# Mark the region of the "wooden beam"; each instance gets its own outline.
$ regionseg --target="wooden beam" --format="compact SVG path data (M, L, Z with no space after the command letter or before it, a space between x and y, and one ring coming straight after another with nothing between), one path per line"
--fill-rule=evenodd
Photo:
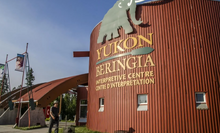
M74 51L73 53L73 57L89 57L89 53L91 52L88 51Z

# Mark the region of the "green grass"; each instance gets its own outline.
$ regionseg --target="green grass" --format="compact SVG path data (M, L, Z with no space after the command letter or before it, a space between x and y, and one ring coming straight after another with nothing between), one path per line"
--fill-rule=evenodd
M26 130L30 130L39 128L43 128L42 127L41 125L37 125L37 126L24 127L20 127L16 126L15 129Z
M69 120L66 121L68 122L74 123L76 121ZM45 121L50 121L50 118L46 118ZM66 122L65 120L61 120L61 122Z
M86 126L77 126L79 127L75 127L75 133L99 133L101 132L89 130Z
M86 126L76 126L75 129L75 133L99 133L101 132L89 130ZM64 131L64 129L63 128L59 128L59 133L63 133ZM54 131L51 132L54 133Z
M64 131L64 129L63 128L59 128L59 129L58 133L63 133ZM54 131L51 132L54 133Z

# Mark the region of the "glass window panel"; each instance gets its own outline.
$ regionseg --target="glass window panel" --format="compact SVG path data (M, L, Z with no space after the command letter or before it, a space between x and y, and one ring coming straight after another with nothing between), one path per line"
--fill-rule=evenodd
M104 98L100 98L99 100L100 104L100 106L104 106Z
M139 104L143 103L147 103L147 95L138 95L138 102Z
M102 104L100 105L104 105L104 99L102 97L101 101L102 99Z
M199 101L204 101L204 94L196 94L196 100Z
M80 112L80 118L87 118L87 106L81 106L80 109L81 107Z
M87 104L87 100L81 100L81 104Z

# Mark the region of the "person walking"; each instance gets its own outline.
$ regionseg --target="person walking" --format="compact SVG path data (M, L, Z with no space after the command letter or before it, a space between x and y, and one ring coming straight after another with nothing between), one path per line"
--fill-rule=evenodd
M49 131L47 132L51 133L52 128L55 123L55 129L54 133L58 133L59 128L58 130L59 124L59 115L58 102L56 99L54 102L54 106L50 108L50 118Z

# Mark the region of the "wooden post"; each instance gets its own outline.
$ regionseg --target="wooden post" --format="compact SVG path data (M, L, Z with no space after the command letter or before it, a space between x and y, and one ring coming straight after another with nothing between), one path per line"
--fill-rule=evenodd
M62 93L60 96L60 103L59 114L61 114L62 101Z
M18 125L20 128L20 123L21 111L23 98L22 97L21 102L19 113L19 120Z
M30 103L28 103L28 114L29 122L28 126L30 127L30 112L31 108L30 107Z
M22 88L23 88L24 75L25 69L24 71L23 69L22 79L20 91L20 98L19 102L18 107L17 119L16 120L18 119L18 122L20 118L19 117L20 111L21 97ZM27 53L28 45L28 44L27 42L25 54ZM24 60L25 64L26 62L26 57ZM26 63L24 66L24 69L26 68ZM29 120L30 122L30 118L29 116ZM29 107L28 106L28 108L29 108ZM18 123L17 124L18 126ZM29 124L30 124L30 123L29 122Z

